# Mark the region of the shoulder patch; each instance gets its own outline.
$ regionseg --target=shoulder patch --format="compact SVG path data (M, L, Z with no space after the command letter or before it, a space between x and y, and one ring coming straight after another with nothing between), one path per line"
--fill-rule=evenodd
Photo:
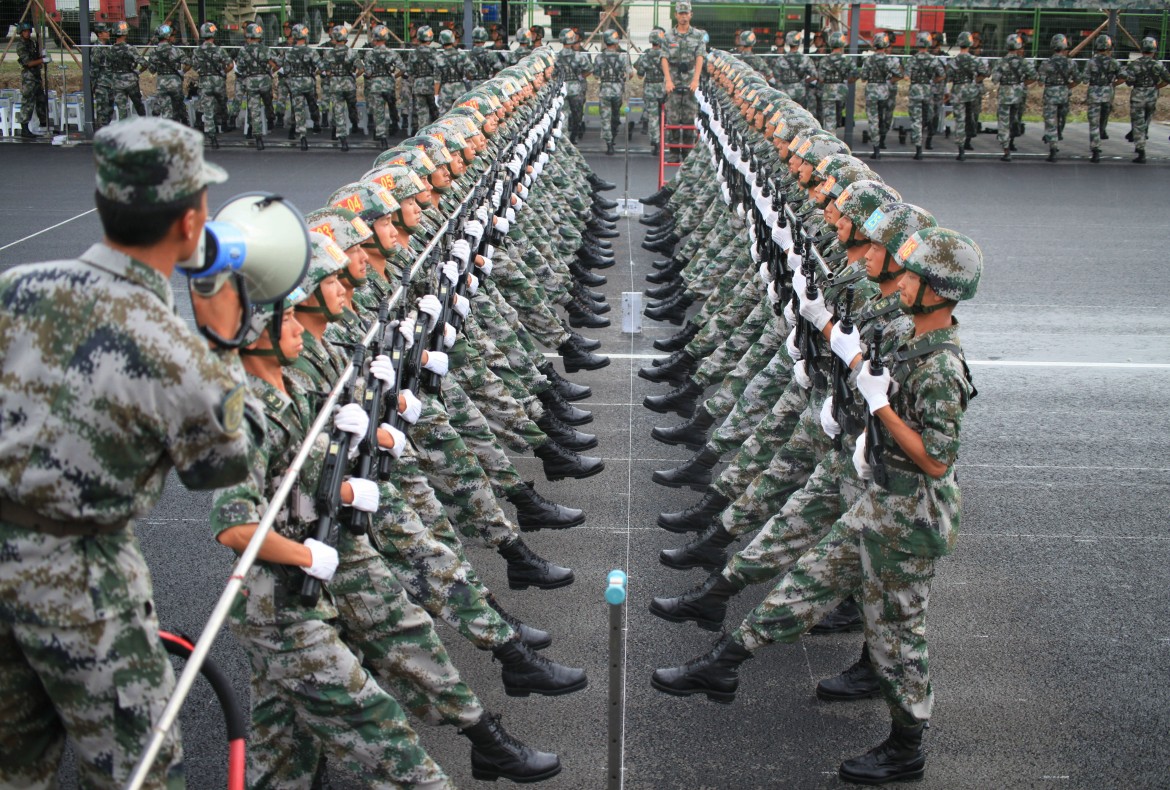
M224 398L221 405L222 423L226 431L230 434L238 433L242 424L244 412L246 390L245 386L241 384L232 389Z

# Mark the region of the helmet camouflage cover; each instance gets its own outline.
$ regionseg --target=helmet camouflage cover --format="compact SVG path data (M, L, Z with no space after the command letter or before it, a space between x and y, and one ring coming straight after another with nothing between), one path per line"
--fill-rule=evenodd
M925 31L920 31L916 37L916 47L925 48L932 46L932 37L930 33Z
M792 47L799 46L802 39L802 31L788 31L785 36L785 42L787 46Z
M967 300L975 296L981 276L983 265L982 253L977 244L967 236L945 228L934 227L917 231L899 248L898 257L902 259L904 268L917 274L942 298L955 301Z
M872 40L872 45L875 50L887 49L890 45L890 39L887 33L881 32L876 34L875 34Z
M754 32L750 30L745 30L740 32L737 38L737 45L743 47L750 47L755 45L756 41L756 36Z
M348 265L348 259L344 252L344 247L328 232L321 230L321 228L330 228L332 224L325 219L325 214L333 214L327 210L323 209L306 215L306 220L312 229L309 235L311 250L310 261L304 278L298 286L307 294L312 294L325 279ZM313 219L314 215L322 215Z
M970 32L966 31L962 31L958 36L955 43L961 48L967 47L968 48L973 45L973 38Z
M901 195L891 187L878 180L860 180L846 187L836 200L836 206L842 215L850 219L858 230L876 210L885 204L901 201Z
M445 45L453 45L456 40L454 32L448 28L443 28L439 33L438 39L440 44Z
M1102 34L1097 37L1094 43L1094 51L1108 51L1113 49L1113 45L1111 37L1105 34Z
M1069 41L1066 35L1061 33L1058 33L1053 36L1050 43L1051 45L1051 49L1058 52L1069 49Z
M1157 39L1151 36L1147 36L1142 39L1140 49L1142 53L1147 54L1157 53L1158 43Z
M333 205L308 213L305 218L310 231L321 233L329 237L344 250L358 245L372 237L373 233L366 221L354 211L337 205Z
M882 245L901 264L898 251L912 235L920 230L937 226L937 222L931 213L918 206L902 202L892 202L875 209L864 223L862 233L872 241Z
M372 169L363 176L363 180L372 183L389 192L398 204L426 190L426 186L416 172L403 165L388 165Z
M422 43L429 43L433 41L434 35L433 29L425 25L417 29L416 34L417 40Z
M372 224L381 217L389 215L400 208L398 201L389 190L363 179L363 181L348 184L335 191L328 199L330 206L349 210L359 217L367 224Z
M207 39L214 38L217 32L217 26L211 22L205 22L200 27L200 39Z
M821 189L834 199L840 196L844 189L853 183L864 180L880 180L876 173L867 165L857 158L847 154L835 154L822 159L816 167L817 175L827 184Z
M482 43L488 41L489 36L487 30L482 27L478 26L472 29L472 41L475 43Z
M1024 47L1024 41L1021 35L1014 33L1007 36L1006 43L1006 49L1009 51L1013 51L1021 49Z
M828 46L832 49L843 48L846 44L846 39L844 34L840 32L833 32L828 38Z

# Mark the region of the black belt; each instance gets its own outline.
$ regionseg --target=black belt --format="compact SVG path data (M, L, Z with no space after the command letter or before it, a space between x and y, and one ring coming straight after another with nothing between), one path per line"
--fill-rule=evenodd
M0 498L0 521L4 521L26 529L59 537L77 537L115 534L123 531L127 527L126 523L105 524L87 520L61 521L46 517L24 506L6 499Z

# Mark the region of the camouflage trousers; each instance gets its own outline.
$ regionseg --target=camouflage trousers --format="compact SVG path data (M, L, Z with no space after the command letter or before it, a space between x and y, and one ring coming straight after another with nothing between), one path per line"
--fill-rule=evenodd
M741 271L740 277L726 276L718 280L718 287L704 305L696 322L700 324L701 328L694 338L686 345L686 351L695 359L702 359L713 353L723 341L737 331L752 311L758 299L736 298L739 285L751 289L751 284L745 282L745 276Z
M251 662L251 702L252 724L248 743L247 768L249 787L310 788L323 751L332 763L356 775L363 786L437 790L455 787L423 749L400 704L376 683L331 624L322 620L308 619L287 624L262 626L232 621L232 629Z
M394 77L387 76L366 79L364 93L373 127L373 135L377 138L388 138L392 127L397 127L398 121Z
M1044 134L1044 140L1051 148L1055 148L1060 136L1061 119L1067 115L1069 105L1067 101L1062 103L1053 102L1045 99L1043 106Z
M229 113L232 118L238 115L242 103L246 104L248 125L253 135L261 135L271 132L275 117L272 96L272 81L270 77L260 75L237 79L236 98L232 100Z
M647 119L647 132L650 141L656 144L660 143L661 137L662 109L664 105L664 87L659 83L652 90L653 83L645 87L643 97L643 117Z
M525 276L526 264L511 255L506 246L497 251L490 280L482 286L497 290L519 308L526 329L536 341L548 348L556 348L569 340L569 336L550 307L547 295L539 282L532 276Z
M691 378L705 389L719 382L725 382L742 358L751 351L766 329L772 311L766 299L752 308L746 319L722 341L712 353L703 359L697 370ZM771 351L758 363L761 367L771 356ZM745 386L751 375L741 381Z
M925 137L929 135L930 129L930 119L932 111L932 99L910 99L909 104L909 111L911 122L910 133L911 142L916 146L921 145Z
M21 123L28 123L35 113L43 129L47 131L49 126L48 109L48 97L41 76L43 70L39 68L32 70L21 70Z
M0 723L0 787L46 788L57 787L57 770L68 735L75 756L81 785L96 788L124 788L174 687L173 670L158 636L159 621L151 609L129 608L107 619L75 627L39 625L5 620L0 623L0 694L6 703ZM168 733L145 788L178 788L184 786L180 732L177 726Z
M184 81L177 75L160 75L156 80L155 109L156 113L161 117L181 123L189 126L189 120L184 100L182 87Z
M489 369L483 357L475 347L464 338L460 339L449 351L452 377L481 411L493 433L503 445L518 453L525 453L547 441L547 437L512 394L502 380Z
M698 108L697 101L694 95L687 89L680 90L676 82L676 90L668 94L665 99L665 121L667 125L694 125ZM694 130L667 130L666 143L679 143L693 145L697 139ZM692 149L683 149L668 150L668 154L673 154L681 160L689 157Z
M324 94L331 122L339 139L347 138L351 131L348 109L351 103L356 102L356 88L355 81L351 78L339 79L335 78L330 81L329 90Z
M844 112L845 104L844 100L828 99L823 99L821 102L819 118L821 124L824 129L830 133L834 132L839 125L841 114Z
M887 134L892 124L892 110L885 95L873 95L867 90L865 98L865 104L869 128L870 141L872 145L877 146L881 137Z
M975 99L966 102L958 101L953 102L953 108L955 123L955 132L956 140L960 145L967 137L973 137L976 132L981 108L981 99Z
M717 393L704 402L704 408L719 424L706 444L722 458L742 447L756 429L770 414L773 408L783 395L791 380L793 363L781 339L780 347L764 365L748 382L736 399L730 400L734 390L721 385ZM731 378L736 381L743 376L738 367ZM774 331L770 328L765 330L765 334Z
M733 502L740 497L754 480L768 468L775 454L791 437L801 416L809 404L810 392L791 379L781 396L742 444L728 465L712 483L712 488Z
M290 101L296 134L305 137L308 133L311 114L310 98L312 94L306 91L295 91L290 89Z
M119 118L123 120L145 115L145 109L136 74L131 81L117 82L111 92L111 100L118 113Z
M93 91L94 121L95 127L99 128L107 125L111 122L113 109L111 98L112 87L99 84L94 86Z
M584 123L584 118L585 96L582 94L568 95L564 105L567 116L567 125L571 134L576 134L581 125Z
M1024 105L1022 103L1012 104L999 103L997 111L997 140L1002 148L1008 148L1015 135L1015 129L1021 122Z
M725 251L721 250L712 258L710 264L688 282L688 288L696 293L707 296L714 294L732 295L736 290L733 285L741 284L745 276L755 268L751 261L750 255L745 251L748 243L747 232L734 223L728 226L732 234L729 242L730 248ZM728 289L724 280L731 280L732 288Z
M1151 121L1156 110L1158 89L1146 88L1133 88L1131 92L1130 105L1130 113L1133 142L1137 151L1144 151Z
M859 590L865 621L865 640L893 719L901 725L912 726L930 719L933 702L925 631L930 589L935 571L935 559L906 553L893 544L877 541L870 530L908 509L913 514L913 503L871 484L816 546L799 558L783 579L735 630L733 637L752 651L772 642L794 642L848 596Z
M226 82L221 76L212 78L200 78L199 83L200 96L199 101L199 110L203 116L203 131L208 134L217 134L217 125L227 121L228 117Z
M450 422L476 457L483 471L487 476L497 497L506 495L519 489L524 483L518 472L506 454L485 416L461 387L444 390ZM487 532L481 534L490 545L497 546L510 541L516 534L514 526L498 510L498 503Z
M757 408L752 425L762 417L781 394L788 378L782 371L779 375L765 375L776 356L783 348L783 334L778 330L784 326L773 317L765 327L759 337L739 359L732 370L719 382L717 391L703 402L702 407L722 429L725 422L735 413L737 423L745 418L740 416L739 404L743 403L745 415ZM728 431L736 430L729 426Z
M467 92L467 88L461 80L453 83L446 83L441 86L438 98L438 102L440 113L446 113L453 106L455 102Z
M606 142L613 142L621 121L622 96L618 95L613 97L602 96L599 100L599 110L602 140Z

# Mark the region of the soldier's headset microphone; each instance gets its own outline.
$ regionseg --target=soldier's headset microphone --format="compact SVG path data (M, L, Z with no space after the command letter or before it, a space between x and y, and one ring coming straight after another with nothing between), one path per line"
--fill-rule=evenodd
M233 280L241 302L242 314L239 329L234 338L223 338L211 328L199 325L199 332L222 348L238 348L243 344L252 304L274 304L280 302L294 290L306 272L311 253L307 226L301 213L292 204L276 194L257 192L238 195L223 205L206 224L198 247L191 257L177 265L189 278L192 291L204 297L214 295L229 279ZM274 317L274 336L279 337L283 311L277 310Z

